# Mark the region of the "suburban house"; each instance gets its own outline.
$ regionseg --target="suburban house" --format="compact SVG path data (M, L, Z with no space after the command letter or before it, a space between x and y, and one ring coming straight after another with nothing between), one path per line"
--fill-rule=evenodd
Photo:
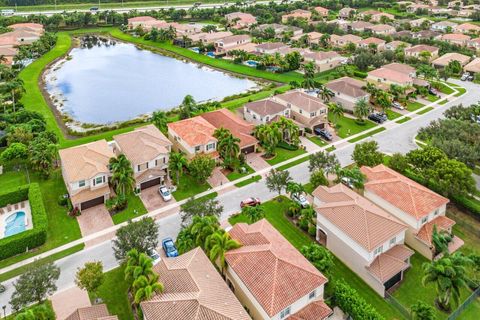
M480 26L470 23L462 23L464 24L457 25L454 29L455 32L460 33L476 33L480 32Z
M393 170L382 164L372 168L368 167L362 167L361 170L366 177L367 181L364 187L364 196L396 217L408 226L405 239L405 243L429 259L435 258L435 249L432 240L432 236L435 225L438 232L447 232L451 234L454 221L445 216L446 206L449 200ZM459 238L454 236L452 241L449 245L449 251L452 252L463 246L463 241Z
M303 31L302 29L298 27L279 24L273 23L275 24L265 24L259 25L256 29L263 32L268 29L272 29L274 32L276 37L278 38L282 36L285 32L292 32L292 33L294 37L303 35Z
M66 318L64 320L118 320L118 317L115 315L110 315L108 310L106 304L98 304L87 307L79 308Z
M447 30L454 30L454 29L458 24L453 22L447 21L449 20L443 20L445 21L440 21L432 24L430 28L432 31L447 32L449 31Z
M369 10L365 11L358 13L358 17L364 20L365 18L369 16L370 17L370 21L375 22L381 22L382 18L383 17L384 17L389 20L394 20L395 18L395 16L391 14L374 10Z
M200 42L206 45L215 43L215 42L225 38L234 35L229 31L222 31L220 32L203 32L195 34L188 36L192 43L196 43Z
M245 120L256 125L265 124L269 123L276 120L283 116L289 118L290 116L290 109L286 106L282 104L276 102L270 99L266 99L248 103L244 105L243 110L243 116Z
M435 39L442 41L446 41L446 42L460 46L467 46L471 38L470 36L459 33L449 33L447 34L440 35Z
M328 17L329 11L328 9L320 6L318 6L314 8L314 11L318 13L321 17L325 18Z
M480 58L476 58L471 61L471 62L464 66L464 71L469 72L472 74L475 74L480 73Z
M385 42L385 40L373 37L371 37L363 39L359 42L358 42L357 46L361 48L368 49L373 47L374 48L377 50L381 51L385 49L386 40Z
M424 18L421 18L417 19L409 21L410 26L413 28L419 28L423 25L425 24L429 25L433 22L431 20Z
M347 62L348 58L341 55L334 51L314 51L316 52L307 53L303 56L305 62L314 62L317 72L321 72L333 69L342 64L344 64Z
M341 106L345 110L349 112L353 112L354 107L357 102L362 99L369 100L370 94L366 92L363 88L366 84L366 83L360 80L355 79L348 77L343 77L338 79L333 80L325 84L325 87L332 91L335 95L331 99L332 102L335 102Z
M392 41L385 44L385 49L388 50L394 51L400 48L408 48L412 46L411 44L406 42L395 40L396 41Z
M432 61L432 65L437 68L443 68L447 66L450 62L455 60L459 62L462 67L466 65L470 60L471 58L468 56L462 54L451 52L453 53L447 53L436 59Z
M115 157L112 147L108 144L106 140L102 139L97 141L65 149L59 151L62 175L73 207L80 210L84 210L103 203L110 197L109 178L111 175L109 167L109 162L112 157Z
M364 32L364 31L372 26L373 26L373 24L369 22L361 21L355 21L353 22L345 25L346 32L347 31Z
M323 34L318 32L313 31L305 34L301 34L296 36L293 36L291 39L295 41L299 40L304 36L308 37L306 38L309 44L319 44Z
M164 286L163 292L155 295L146 301L141 302L140 306L145 320L171 320L175 319L188 320L210 319L227 320L250 320L250 317L200 247L198 247L175 258L168 258L163 255L158 263L154 265L153 271L158 274Z
M247 28L257 23L257 22L256 18L252 15L248 13L238 12L234 12L225 15L225 18L228 23L232 28L239 29Z
M368 75L366 79L368 82L382 86L385 90L387 88L392 84L402 86L412 86L414 81L414 80L409 74L402 72L389 68L382 67L369 72L368 71Z
M36 41L40 39L44 32L43 24L33 23L19 23L17 24L13 24L8 26L12 31L0 34L0 55L6 60L1 62L2 63L8 65L14 64L13 63L14 58L18 51L17 47L22 45L31 44Z
M262 54L274 54L280 50L289 47L288 45L280 42L267 42L259 44L255 47L255 52Z
M342 36L335 35L331 35L330 40L333 46L340 47L344 47L350 43L356 44L362 40L362 38L358 36L351 34L347 34Z
M197 154L203 153L211 155L214 159L219 157L217 150L216 152L217 140L213 135L216 129L213 125L200 116L199 116L170 123L168 123L168 137L173 143L173 149L184 152L188 158L192 158Z
M407 226L399 220L367 199L342 184L338 184L332 187L320 186L312 192L314 199L314 208L317 214L317 240L328 249L367 283L373 289L384 298L386 291L402 281L404 271L410 267L409 259L415 252L406 247L404 243Z
M369 30L373 33L377 35L391 35L395 33L396 31L395 27L391 26L392 25L381 24L377 24L369 27L365 30Z
M328 120L327 116L328 112L328 108L320 99L315 96L310 95L300 90L292 90L282 94L274 96L271 99L276 102L285 106L290 109L290 117L302 127L309 131L313 132L317 128L325 128L328 124Z
M328 279L321 273L266 220L266 218L250 225L243 223L236 224L228 231L231 237L241 243L242 247L225 252L225 259L227 263L226 278L227 283L252 318L256 320L305 319L312 319L319 320L328 318L333 312L323 301L324 286Z
M424 40L434 38L440 35L441 33L441 32L429 30L421 30L421 31L413 33L412 36L412 38L417 39L422 39Z
M480 50L480 38L474 38L469 41L468 46L476 50Z
M172 142L166 138L160 130L152 124L146 126L137 128L133 131L118 135L113 136L116 146L114 150L116 154L124 154L131 163L133 168L135 181L137 190L141 190L164 183L166 178L168 178L168 165L169 155L172 146Z
M422 9L426 10L430 8L430 6L426 4L417 3L413 3L407 6L407 12L411 13L415 13L418 11L416 10Z
M301 9L297 9L288 14L282 15L282 23L284 23L288 22L289 19L304 19L308 21L311 19L312 13L309 11Z
M160 21L150 16L139 16L137 17L129 18L127 21L127 25L129 29L135 29L139 27L146 29L150 29L151 24L155 22L156 22Z
M248 35L232 35L223 38L214 42L215 49L217 54L225 54L229 51L237 49L239 49L243 46L251 43L251 37Z
M338 18L339 17L341 19L348 19L356 13L356 10L352 8L348 7L346 7L339 10Z
M405 56L409 57L413 57L418 59L422 58L422 52L428 52L430 55L429 59L430 61L438 57L439 53L439 49L438 47L420 44L421 45L416 45L405 49Z

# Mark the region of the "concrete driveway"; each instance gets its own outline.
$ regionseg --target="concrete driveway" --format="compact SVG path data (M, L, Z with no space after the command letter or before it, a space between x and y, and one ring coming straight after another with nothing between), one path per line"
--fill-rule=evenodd
M75 286L57 293L53 295L50 299L54 310L56 315L56 319L60 320L64 320L74 312L78 309L91 306L90 300L87 292Z
M270 164L265 161L262 156L263 153L259 153L253 152L246 155L246 161L247 163L253 170L258 171L265 169L270 167Z
M100 231L108 228L114 225L111 217L109 213L104 205L99 205L82 211L80 216L76 217L83 237ZM110 235L107 235L91 241L86 242L85 245L87 247L93 246L106 240L111 238Z
M158 191L159 186L158 185L142 190L141 193L140 197L144 205L149 212L154 210L176 202L176 201L172 196L172 200L165 202L161 196L160 195Z

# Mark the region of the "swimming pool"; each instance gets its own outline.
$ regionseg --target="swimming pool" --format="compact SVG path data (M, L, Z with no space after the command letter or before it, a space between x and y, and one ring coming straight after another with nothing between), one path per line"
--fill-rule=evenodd
M15 213L6 218L5 223L5 230L4 237L5 237L17 234L22 232L26 230L26 215L24 211L19 211Z

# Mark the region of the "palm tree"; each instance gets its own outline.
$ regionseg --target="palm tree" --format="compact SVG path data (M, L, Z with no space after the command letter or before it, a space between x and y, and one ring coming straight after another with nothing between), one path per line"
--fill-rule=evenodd
M183 172L183 168L187 166L187 160L183 153L181 152L171 152L169 158L169 170L175 172L176 181L176 185L179 186L179 179Z
M217 231L210 236L208 240L209 244L208 245L208 253L209 257L212 262L219 260L221 271L222 276L226 268L225 253L230 250L239 248L241 245L240 243L230 237L229 233L222 231Z
M424 274L422 281L424 286L430 283L435 284L437 295L436 301L441 308L445 310L450 310L450 301L453 300L457 305L460 295L460 289L467 286L468 277L467 276L467 266L471 264L471 260L463 255L461 252L457 252L451 255L446 254L443 258L429 262L423 264Z
M163 133L166 134L168 130L167 126L168 120L167 116L165 111L154 111L152 114L151 120L156 127Z
M315 224L314 218L316 217L316 213L314 209L310 206L308 206L300 211L301 219L308 221L309 225Z
M372 102L376 101L377 96L380 91L375 85L369 82L368 82L366 86L364 88L365 91L370 94L370 101Z
M331 98L333 98L335 95L335 93L323 85L321 85L320 90L318 96L320 98L325 102L329 102Z
M231 132L228 129L220 128L214 131L214 136L218 141L217 145L217 149L224 160L229 161L237 157L240 151L240 139L233 136Z
M25 90L23 86L23 84L24 84L22 80L18 78L16 78L9 81L5 84L6 88L7 91L10 92L12 101L13 111L14 112L16 112L16 107L15 103L16 99L16 95L19 94L23 93Z
M191 223L190 231L195 242L195 245L200 247L205 248L206 244L207 237L217 231L219 227L218 219L214 216L206 216L202 217L198 216L194 216L192 220L192 225Z
M272 125L277 125L281 131L283 139L294 145L298 145L300 143L299 136L299 129L297 125L290 119L284 118L286 117L281 117L279 121L276 122Z
M362 122L367 118L371 111L371 108L366 99L362 98L363 99L358 100L355 104L353 112L355 116L358 120Z
M405 94L405 87L393 84L391 84L390 87L390 92L394 98L394 100L399 100L399 98Z
M300 183L293 182L289 182L287 186L286 191L293 195L294 194L302 194L306 191L305 190L304 186Z
M288 211L291 215L293 217L297 217L300 213L302 209L302 208L299 203L295 202L296 201L291 201L290 206L289 205Z
M156 293L161 293L164 289L163 284L159 282L159 275L155 273L152 273L147 276L142 275L136 279L133 283L134 293L134 302L139 305L141 302L149 299Z
M190 231L190 228L182 228L176 238L176 246L179 253L180 254L182 254L193 249L195 246L195 241Z
M135 249L133 249L127 253L127 265L124 272L125 274L125 280L129 281L130 283L141 276L147 276L153 273L153 264L152 260L149 256L144 253L140 253Z
M343 110L339 104L335 103L330 103L328 104L329 114L333 115L332 116L333 122L336 127L337 124L338 119L343 116Z
M453 237L449 233L444 230L440 232L437 231L437 227L435 224L433 227L432 238L432 242L434 246L435 252L435 257L437 254L449 252L448 251L448 244L452 241Z
M271 156L275 155L275 149L281 139L282 134L278 127L278 126L272 124L268 125L260 125L256 127L254 133L258 140L259 139L263 147L265 148L267 156Z
M134 183L135 185L135 180L133 176L134 172L130 162L123 153L116 157L112 157L109 162L112 174L111 180L115 187L117 193L120 194L125 195L129 190L133 189Z
M241 213L245 215L248 219L249 223L254 223L264 218L265 214L263 208L264 207L258 206L253 207L251 206L246 206L242 208Z
M385 112L390 109L392 104L391 99L389 93L385 91L381 91L377 96L376 100L376 104L381 107L382 111Z
M316 84L314 79L315 77L315 66L311 61L303 66L304 72L304 79L302 83L302 87L306 89L314 89Z

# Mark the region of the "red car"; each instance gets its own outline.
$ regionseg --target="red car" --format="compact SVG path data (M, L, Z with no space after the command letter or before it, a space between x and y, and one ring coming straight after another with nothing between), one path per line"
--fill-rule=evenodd
M242 201L241 200L240 207L242 208L246 206L256 206L261 204L261 203L260 199L251 197L252 198L248 198Z

